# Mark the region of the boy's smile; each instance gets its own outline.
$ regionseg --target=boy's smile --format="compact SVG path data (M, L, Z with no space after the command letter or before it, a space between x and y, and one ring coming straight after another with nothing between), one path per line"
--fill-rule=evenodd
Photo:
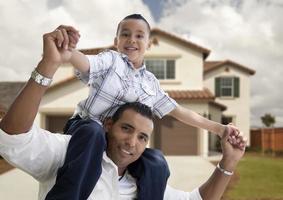
M147 25L144 21L137 19L126 19L121 22L120 25L117 36L116 37L114 43L120 53L126 54L132 63L135 68L138 68L142 66L144 58L145 51L150 47L150 42L149 37L150 31Z

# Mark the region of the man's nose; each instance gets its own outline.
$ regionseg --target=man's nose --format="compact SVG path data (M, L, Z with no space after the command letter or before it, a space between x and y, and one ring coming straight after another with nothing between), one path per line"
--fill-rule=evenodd
M127 140L127 144L131 147L135 147L137 143L137 137L133 135L132 135L130 136L129 136Z

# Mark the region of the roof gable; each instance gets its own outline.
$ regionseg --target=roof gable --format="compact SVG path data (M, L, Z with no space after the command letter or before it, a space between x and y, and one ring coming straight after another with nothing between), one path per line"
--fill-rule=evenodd
M151 35L153 38L154 41L154 36L159 36L164 37L170 40L180 44L184 46L195 50L203 54L203 58L206 59L210 53L210 50L208 49L198 45L183 38L174 34L167 32L158 28L153 28L151 31Z
M153 42L153 44L158 44L158 40L156 37L156 36L160 36L184 46L188 48L190 48L199 52L203 54L203 58L206 59L210 53L210 52L211 51L206 48L200 46L185 39L171 33L165 31L158 28L155 28L151 29L151 34ZM97 48L83 49L79 50L83 53L89 55L95 55L107 49L116 50L118 49L113 45L110 46Z
M254 75L255 73L255 71L245 66L230 60L226 60L222 61L206 61L204 64L204 74L219 68L225 65L230 65L239 69L242 71L243 71L251 75Z

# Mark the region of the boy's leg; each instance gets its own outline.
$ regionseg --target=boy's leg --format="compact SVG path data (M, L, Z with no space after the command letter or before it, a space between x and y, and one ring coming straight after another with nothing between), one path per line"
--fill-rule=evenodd
M72 136L69 143L64 164L58 171L56 182L52 189L51 189L47 195L46 200L78 200L87 199L94 187L101 174L102 170L101 164L102 160L103 153L106 148L106 143L105 134L103 128L97 122L90 120L84 120L76 120L76 123L69 127L67 134L71 134Z
M63 129L63 134L73 135L73 134L74 130L73 132L72 128L76 128L76 124L81 123L79 122L83 119L78 115L76 115L76 116L69 119L66 123Z
M128 167L130 174L137 179L137 184L139 192L138 199L156 199L154 200L162 199L167 185L167 180L170 175L169 168L167 162L164 157L164 156L160 150L147 148L146 149L140 158Z

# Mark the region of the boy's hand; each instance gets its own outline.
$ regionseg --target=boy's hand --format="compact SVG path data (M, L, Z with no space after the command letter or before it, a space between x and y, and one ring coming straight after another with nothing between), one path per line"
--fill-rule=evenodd
M61 25L54 31L57 31L57 47L66 50L70 50L75 49L80 37L79 31L77 30L73 27L71 26Z

